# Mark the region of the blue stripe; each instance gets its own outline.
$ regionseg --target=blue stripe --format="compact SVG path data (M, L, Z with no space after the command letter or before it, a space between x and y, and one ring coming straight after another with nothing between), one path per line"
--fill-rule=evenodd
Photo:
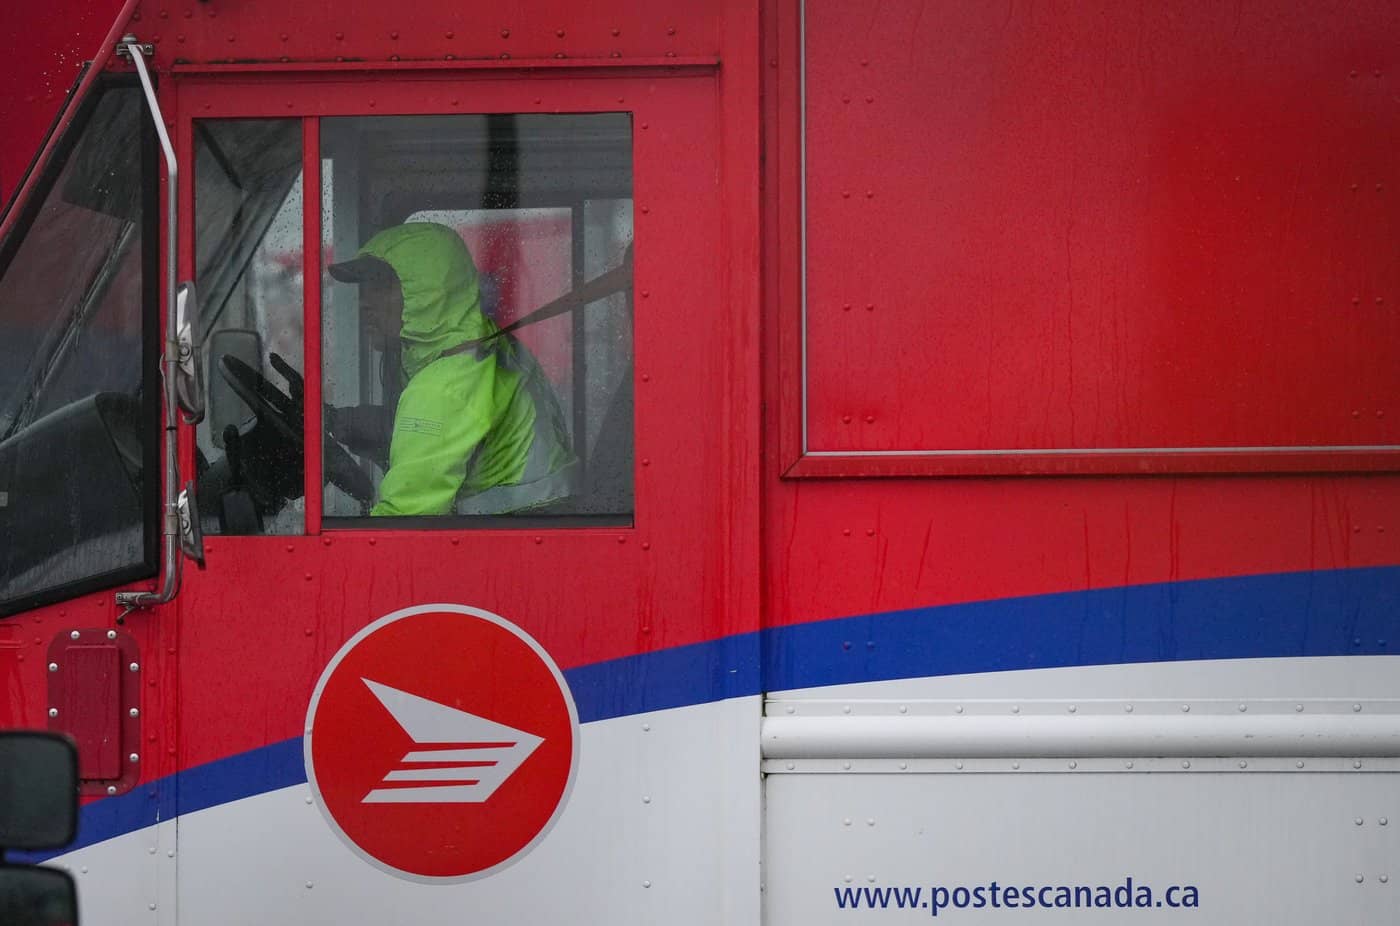
M564 673L583 723L775 691L893 679L1045 668L1189 660L1390 654L1400 647L1400 566L1190 581L1045 595L863 615L776 628L573 668ZM83 808L77 842L66 853L173 817L306 782L300 737L192 768Z

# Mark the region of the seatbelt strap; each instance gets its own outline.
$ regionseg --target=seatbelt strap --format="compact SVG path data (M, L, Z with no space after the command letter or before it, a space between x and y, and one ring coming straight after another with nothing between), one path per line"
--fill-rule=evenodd
M492 341L524 327L575 310L624 290L632 283L632 248L630 244L619 266L600 275L558 298L551 301L504 327L483 338L469 340L442 352L442 356L451 356L473 350L481 357L481 349Z

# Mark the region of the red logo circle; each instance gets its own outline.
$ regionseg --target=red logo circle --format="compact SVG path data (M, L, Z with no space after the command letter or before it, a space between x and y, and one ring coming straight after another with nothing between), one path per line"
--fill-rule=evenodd
M572 785L578 750L578 714L561 672L538 643L517 627L494 614L466 606L443 604L412 607L390 614L360 631L339 650L321 676L308 709L304 750L308 782L329 823L358 854L390 872L416 880L459 881L486 876L516 861L543 838L562 810Z

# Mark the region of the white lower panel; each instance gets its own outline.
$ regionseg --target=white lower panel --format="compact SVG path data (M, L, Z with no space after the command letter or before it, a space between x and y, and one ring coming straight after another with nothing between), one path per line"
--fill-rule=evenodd
M566 810L544 840L518 863L486 879L462 884L421 884L397 878L361 860L330 830L304 784L179 818L179 922L207 926L264 923L330 924L599 923L665 923L669 926L757 922L759 837L758 698L749 698L583 725L578 778ZM96 917L84 922L98 926L136 920Z
M78 888L80 922L86 926L101 926L115 923L145 926L173 926L177 922L176 895L176 822L167 821L56 858L50 864L63 868L73 874Z
M1169 775L1035 774L785 774L768 776L765 787L764 922L770 926L816 926L820 924L899 924L934 920L958 923L1093 923L1292 924L1393 922L1400 897L1400 791L1395 774L1345 773L1231 775L1210 773ZM1078 899L1109 900L1113 907L1041 908L1040 900L1074 902L1074 887L1089 887ZM1172 909L1167 901L1188 902L1187 885L1196 889L1199 907ZM1132 902L1148 906L1118 907L1132 878ZM1032 887L1035 906L1027 909L1025 887Z

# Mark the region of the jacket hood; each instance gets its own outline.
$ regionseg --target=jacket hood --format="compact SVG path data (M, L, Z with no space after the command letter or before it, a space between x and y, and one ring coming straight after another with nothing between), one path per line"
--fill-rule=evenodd
M448 350L465 342L488 335L496 329L481 312L478 274L473 259L458 233L445 225L424 222L400 224L377 233L358 250L356 257L375 257L392 266L402 288L403 310L401 333L403 370L409 379Z

